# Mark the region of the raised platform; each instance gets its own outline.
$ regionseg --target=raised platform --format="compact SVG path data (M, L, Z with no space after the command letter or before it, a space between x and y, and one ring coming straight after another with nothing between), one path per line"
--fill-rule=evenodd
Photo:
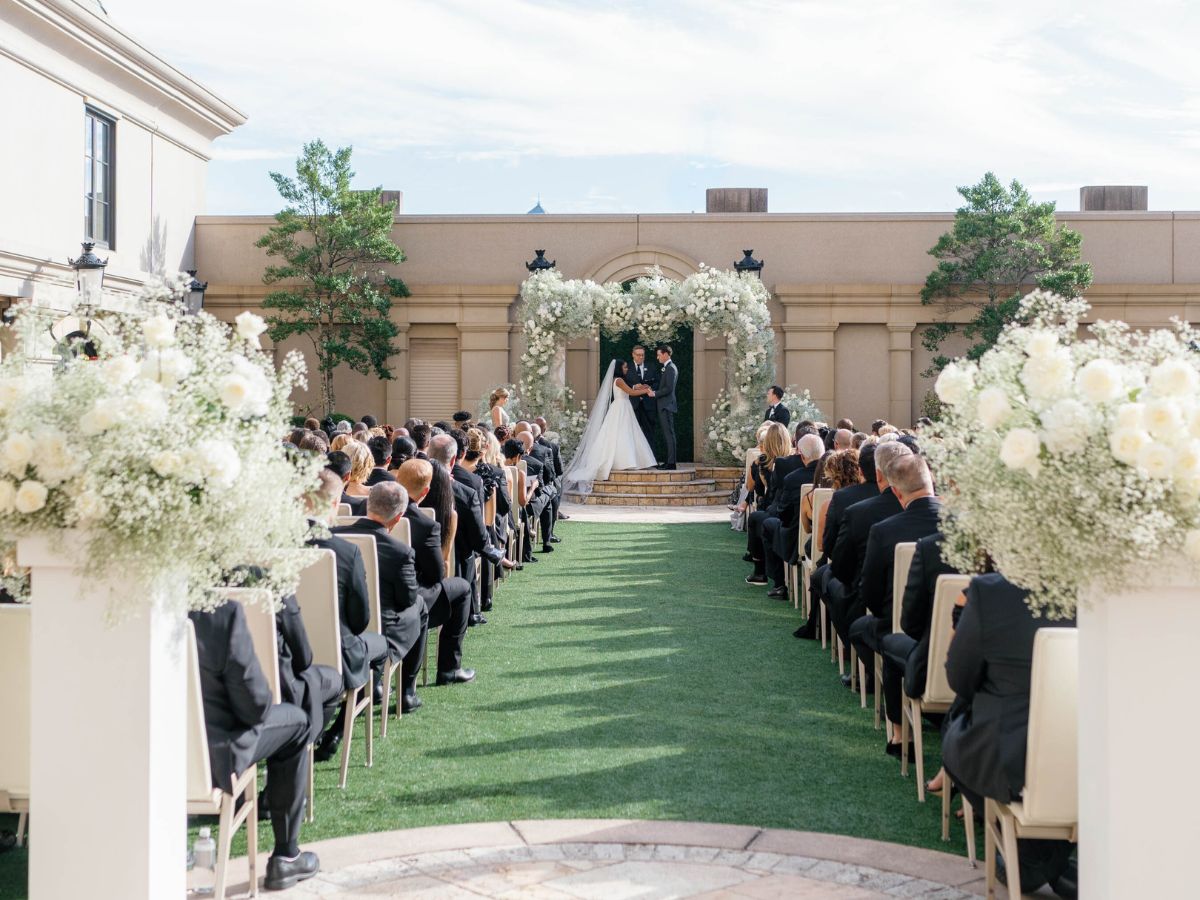
M663 471L655 469L613 471L607 481L594 483L592 494L586 497L568 493L565 499L574 503L633 507L650 506L715 506L727 504L731 492L741 479L743 470L733 467L720 467L682 463L676 471Z

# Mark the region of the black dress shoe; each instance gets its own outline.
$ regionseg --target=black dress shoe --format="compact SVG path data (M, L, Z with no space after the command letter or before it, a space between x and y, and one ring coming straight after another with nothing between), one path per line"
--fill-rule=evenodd
M666 464L660 467L664 470L673 471L677 470L677 464Z
M490 600L481 601L481 612L487 612L493 610L493 602Z
M304 851L292 860L272 855L268 861L264 886L266 890L274 891L287 889L302 881L314 876L320 871L319 858L314 852Z
M413 692L402 695L401 708L402 714L408 714L414 712L422 706L423 702L414 690Z
M532 563L537 563L539 560L535 556L531 556L523 562L527 564Z
M559 513L558 516L558 520L560 520L565 521L570 519L571 517L565 514Z
M755 562L754 558L751 553L747 552L742 557L743 561L748 562Z
M659 470L664 470L668 468L668 464L664 462L665 463L659 463L654 467Z
M786 587L775 587L770 590L767 595L769 598L776 599L787 599L787 592Z
M765 575L752 574L745 579L747 584L756 585L761 585L765 586L768 582L768 581Z
M383 700L383 687L381 675L373 673L373 699L374 705L378 707L382 706Z
M268 801L266 787L260 790L258 797L258 815L259 821L270 821L271 817L270 807ZM240 810L240 801L235 807L235 812ZM239 795L239 802L244 795Z
M552 536L549 542L552 544L561 543L562 539L557 536Z
M474 626L486 624L488 620L480 614L473 614L469 617L468 624L470 626Z
M339 729L331 729L325 733L321 740L314 749L314 761L321 762L327 761L332 758L337 754L341 740L341 734Z
M816 638L815 631L806 624L796 629L793 633L793 636L798 639L805 639L812 640Z
M541 552L545 553L549 553L554 552L554 548L548 543L542 547Z
M844 675L840 676L840 680L843 686L847 688L851 688L852 682L851 677L848 673Z
M452 671L446 672L440 672L437 674L436 685L441 686L456 683L466 683L475 680L475 670L463 668L459 668Z

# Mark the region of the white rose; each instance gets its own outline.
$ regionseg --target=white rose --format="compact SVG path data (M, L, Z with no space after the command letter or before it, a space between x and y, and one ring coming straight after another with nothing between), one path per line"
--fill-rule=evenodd
M1026 338L1025 347L1026 353L1032 358L1040 358L1048 356L1056 351L1059 347L1058 338L1054 333L1041 330L1031 330Z
M1158 396L1187 396L1196 393L1200 380L1200 375L1192 365L1182 359L1168 359L1153 368L1150 373L1148 383L1151 392Z
M235 324L238 335L244 339L253 342L257 345L259 337L267 328L267 324L263 318L249 311L244 311L235 318Z
M79 424L80 430L85 436L95 436L108 430L118 423L119 417L117 409L104 401L97 401L92 409L81 417Z
M171 451L160 451L151 458L150 463L151 467L159 476L164 478L171 477L179 472L182 460L179 455Z
M1191 441L1176 451L1174 468L1172 477L1180 484L1193 484L1200 478L1200 441Z
M1143 445L1138 453L1136 465L1138 469L1148 476L1155 479L1166 479L1171 477L1174 464L1174 453L1166 444L1151 441Z
M1200 560L1200 530L1192 529L1185 534L1183 546L1184 553L1193 560Z
M965 400L974 386L974 373L972 369L952 363L945 367L938 377L935 383L935 391L940 400L952 406L957 406Z
M23 514L30 514L38 511L45 506L48 494L48 490L44 484L34 480L28 480L23 482L17 490L15 495L14 504L17 511Z
M124 354L106 361L103 366L102 372L105 382L111 386L118 387L126 384L138 375L138 363L133 357Z
M1150 443L1151 439L1148 433L1139 428L1129 427L1118 427L1111 433L1109 442L1110 450L1115 459L1128 465L1133 465L1137 463L1139 454L1143 447Z
M1005 466L1011 469L1019 469L1035 474L1040 466L1039 459L1041 444L1037 434L1028 428L1015 428L1006 434L1002 442L1000 450L1000 457Z
M1088 401L1095 404L1111 402L1118 399L1124 394L1123 375L1122 368L1108 359L1094 359L1083 366L1076 375L1076 386L1081 396Z
M8 513L13 510L15 501L16 489L12 482L5 479L0 479L0 513Z
M1056 347L1049 352L1028 359L1021 370L1020 379L1030 397L1039 400L1047 400L1059 397L1067 393L1071 386L1074 374L1073 364L1068 349L1061 347Z
M38 432L35 438L38 446L37 459L34 463L41 481L50 487L55 487L72 477L82 466L81 454L72 452L64 435L60 432L50 429L43 429Z
M167 387L171 387L188 376L194 368L194 363L181 350L171 348L148 355L142 364L142 376Z
M232 444L222 440L206 440L199 443L193 452L192 462L200 475L212 485L222 488L232 487L240 474L241 462Z
M1087 407L1077 400L1067 398L1058 401L1041 416L1044 431L1042 436L1049 451L1060 455L1080 450L1086 444L1092 424L1092 418Z
M219 400L231 411L238 412L246 405L249 400L251 392L251 387L248 379L237 373L232 373L221 378L217 383Z
M158 421L166 416L168 409L162 388L156 384L145 384L130 397L129 409L136 416L152 422Z
M1004 390L995 386L986 388L978 395L977 414L980 422L984 428L995 429L1007 418L1012 411L1012 407Z
M0 447L0 455L7 470L14 475L22 475L33 457L36 443L28 432L18 432L9 436Z
M105 505L100 496L93 491L88 490L81 493L75 498L75 512L78 520L82 522L93 522L103 518L106 511Z
M1130 429L1145 429L1144 416L1145 408L1143 404L1137 403L1127 403L1119 406L1116 413L1115 424L1117 428Z
M1144 427L1155 437L1161 439L1168 439L1178 437L1184 426L1184 421L1181 409L1175 401L1169 398L1160 398L1151 400L1145 404L1143 415Z
M158 349L170 346L175 342L175 324L174 320L160 313L144 321L142 325L142 331L147 346Z

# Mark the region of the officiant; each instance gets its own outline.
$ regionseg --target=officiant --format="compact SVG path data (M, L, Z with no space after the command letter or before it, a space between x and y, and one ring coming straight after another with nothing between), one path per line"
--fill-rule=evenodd
M632 349L632 362L625 377L626 383L631 387L646 385L653 389L657 389L659 383L660 371L656 365L647 362L645 347L639 344ZM652 450L656 445L657 408L655 399L650 396L631 395L630 400L639 426Z

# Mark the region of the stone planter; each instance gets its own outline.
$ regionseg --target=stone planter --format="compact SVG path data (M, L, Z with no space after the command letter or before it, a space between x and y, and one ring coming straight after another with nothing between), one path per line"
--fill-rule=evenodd
M26 538L18 543L18 563L32 569L31 788L29 890L32 900L101 896L137 900L184 897L186 887L186 652L181 579L167 576L152 586L115 579L101 582L73 570L83 556L80 535L68 532L61 545L45 536ZM104 618L110 597L140 598L144 611L112 627Z

